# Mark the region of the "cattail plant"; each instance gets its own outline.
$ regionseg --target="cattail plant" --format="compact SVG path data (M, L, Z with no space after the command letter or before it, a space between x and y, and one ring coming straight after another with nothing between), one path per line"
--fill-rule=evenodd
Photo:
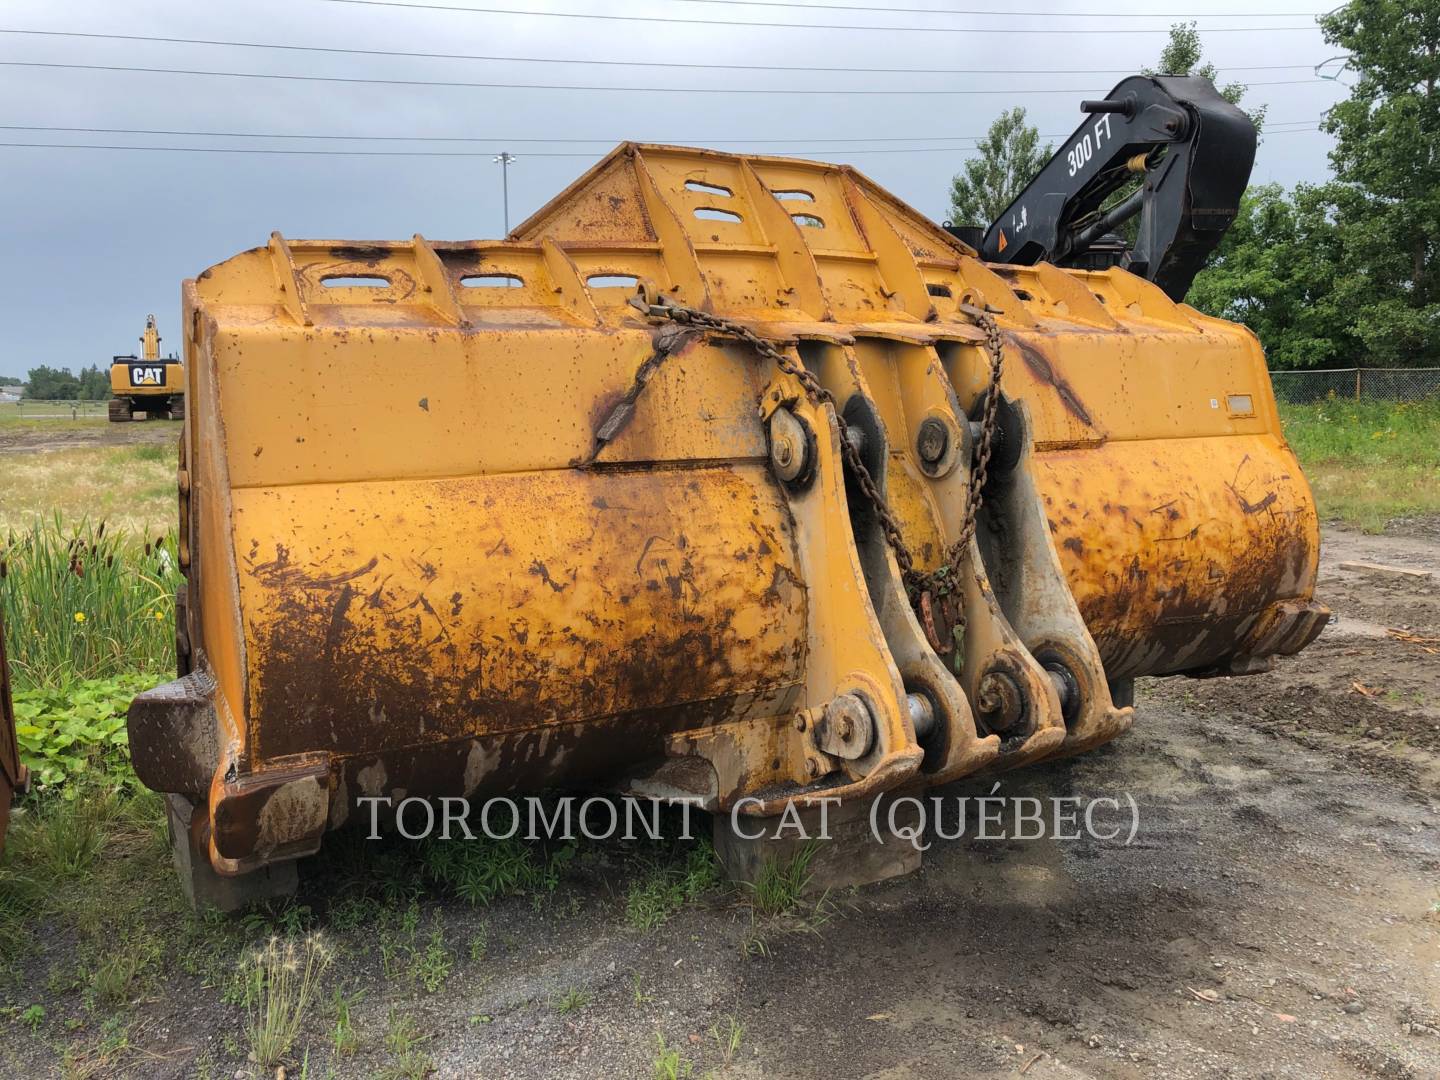
M108 677L140 670L163 676L174 664L173 614L175 590L180 581L172 536L141 544L124 533L82 521L69 535L58 519L37 521L27 530L9 534L0 550L0 611L3 615L13 679L17 688L48 688L66 686L77 680Z

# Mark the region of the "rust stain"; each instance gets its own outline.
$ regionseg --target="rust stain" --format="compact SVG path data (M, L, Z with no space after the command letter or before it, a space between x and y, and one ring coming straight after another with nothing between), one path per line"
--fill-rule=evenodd
M367 568L373 580L350 587L352 573L326 573L325 566L396 531L383 523L331 538L331 551L315 550L300 567L289 551L249 580L263 589L264 603L247 632L259 661L249 724L262 758L316 750L355 754L391 752L424 742L480 736L490 745L508 732L563 725L578 760L554 760L513 773L555 779L588 773L592 761L611 760L608 747L598 754L600 718L627 715L639 729L628 742L633 752L654 751L665 733L730 721L793 687L805 660L793 647L802 641L806 598L778 494L736 477L729 467L688 471L643 471L559 476L441 481L404 511L412 519L426 505L437 520L454 521L456 506L477 506L466 544L481 553L507 538L518 573L498 576L484 604L463 604L457 571L468 568L459 539L435 539L436 529L416 524L426 552L389 552ZM548 529L525 533L526 522L581 519L574 507L591 508L599 498L612 508L610 530L551 535ZM419 564L436 566L432 604ZM333 583L333 589L295 588L299 581ZM636 553L654 536L637 576ZM384 521L369 514L355 514L352 521Z
M583 459L575 464L582 467L593 464L605 447L624 431L633 417L636 402L650 380L667 360L686 351L700 339L698 332L676 325L668 324L654 329L651 333L652 352L637 368L629 388L622 393L605 394L597 401L590 418L593 435L593 446Z
M537 559L531 563L528 569L529 573L539 578L556 593L561 593L568 587L566 583L558 582L553 579L545 563Z
M1037 379L1053 388L1068 411L1088 427L1095 426L1087 409L1067 380L1057 372L1048 358L1036 345L1026 341L1013 332L1007 332L1005 336L1019 351L1027 367Z
M374 570L378 564L378 559L373 557L360 567L350 571L329 575L311 575L291 565L289 551L283 544L276 544L277 554L275 560L254 567L250 572L270 588L331 589L354 580Z
M336 245L329 249L331 255L336 259L353 262L363 263L373 268L382 260L386 259L389 254L387 248L376 246L354 245Z
M1269 491L1259 502L1251 503L1232 485L1230 489L1235 496L1243 511L1248 515L1256 514L1268 508L1278 499L1276 491Z

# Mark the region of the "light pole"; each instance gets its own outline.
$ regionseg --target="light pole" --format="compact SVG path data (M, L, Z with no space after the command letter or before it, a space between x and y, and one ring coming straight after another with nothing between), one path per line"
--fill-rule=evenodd
M508 237L509 230L508 201L508 166L515 161L515 156L508 152L503 152L494 157L493 161L501 165L502 169L502 195L504 211L504 236Z

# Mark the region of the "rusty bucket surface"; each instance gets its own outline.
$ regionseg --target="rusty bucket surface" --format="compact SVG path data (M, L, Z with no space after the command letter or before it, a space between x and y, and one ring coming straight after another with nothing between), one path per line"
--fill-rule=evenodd
M367 796L473 796L567 786L638 791L761 814L824 797L851 799L1089 749L1130 726L1129 681L1148 674L1249 674L1310 641L1326 616L1312 600L1319 536L1311 495L1280 428L1259 344L1246 329L1199 314L1128 273L986 266L964 245L848 167L626 143L501 242L288 241L277 234L184 285L186 417L181 465L180 679L137 697L129 717L134 760L144 782L194 804L191 841L228 875L311 852ZM993 454L975 531L944 594L917 605L840 443L841 423L921 572L937 571L963 531L989 361L978 311L993 313L1004 345ZM754 334L785 362L734 338L646 317L668 307L707 313Z

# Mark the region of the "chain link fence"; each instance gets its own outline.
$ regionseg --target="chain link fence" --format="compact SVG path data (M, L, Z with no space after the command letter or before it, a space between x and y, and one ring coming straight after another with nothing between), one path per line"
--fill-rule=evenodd
M1440 368L1351 368L1298 371L1271 371L1272 384L1277 401L1300 404L1322 401L1332 397L1357 400L1416 401L1440 396Z
M107 416L108 400L51 400L24 398L18 401L0 401L0 421L7 417L15 419L88 419L103 418Z

